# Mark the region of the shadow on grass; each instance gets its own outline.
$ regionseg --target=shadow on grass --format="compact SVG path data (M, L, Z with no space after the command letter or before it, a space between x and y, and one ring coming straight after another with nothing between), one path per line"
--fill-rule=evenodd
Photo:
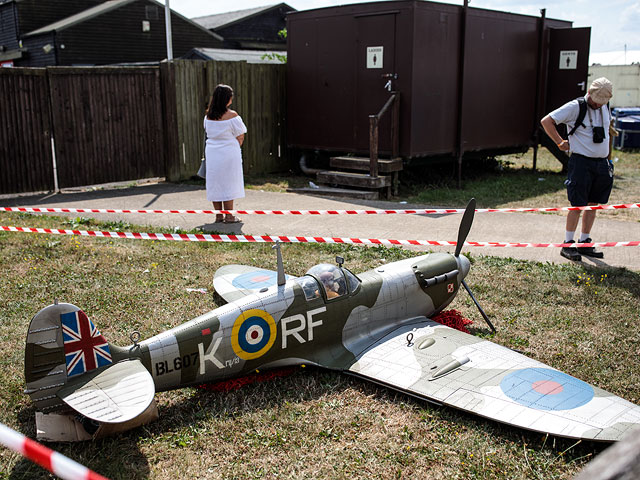
M489 436L499 443L525 443L533 446L567 451L564 458L567 462L597 453L608 445L595 442L581 442L580 448L571 448L577 443L575 439L549 437L479 417L471 413L441 406L405 393L386 388L356 377L312 367L307 367L288 376L244 386L237 390L225 392L213 392L198 388L195 394L161 411L159 421L147 427L149 436L154 437L170 431L176 431L186 427L197 429L213 419L239 421L238 428L244 428L240 419L245 413L264 411L298 402L314 401L335 394L339 395L346 390L356 390L364 396L377 398L385 402L408 404L413 408L426 411L433 420L436 429L440 427L448 429L453 424L455 429L470 429L480 432L483 437ZM447 443L447 438L439 438L440 442Z
M158 449L158 455L162 457L162 450L188 448L189 443L198 441L197 436L191 439L190 435L210 436L219 433L211 426L216 422L231 422L230 428L249 432L251 427L244 424L246 415L302 402L316 401L328 395L339 395L347 390L356 390L364 396L377 398L381 401L407 405L416 409L416 415L426 416L432 424L429 430L435 432L437 442L448 444L455 441L459 431L472 430L498 444L524 444L540 450L546 449L552 453L562 451L563 461L569 463L594 456L605 448L607 444L577 441L570 439L549 437L481 418L473 414L442 406L373 384L363 379L315 368L306 368L290 375L263 382L246 385L238 390L215 392L195 388L178 400L160 408L160 416L157 421L125 433L92 442L83 442L70 444L54 443L48 446L113 480L123 479L147 479L150 475L149 459L141 452L140 445L146 444ZM51 478L45 471L24 459L15 466L9 476L10 480L42 478ZM23 431L33 430L34 407L19 411L18 417Z
M604 274L607 274L606 283L615 287L629 291L635 298L640 298L640 273L631 271L624 268L619 268L611 267L603 261L596 259L588 259L594 263L594 266L582 262L586 274L595 276L594 278L600 277Z
M138 446L139 433L145 427L142 427L123 434L94 441L69 443L63 442L48 442L43 445L57 452L112 480L127 479L135 480L148 478L150 474L149 462ZM14 480L49 479L53 477L47 470L24 458L16 463L8 478ZM20 425L20 431L30 438L35 438L35 407L31 406L20 410L17 414L17 419Z

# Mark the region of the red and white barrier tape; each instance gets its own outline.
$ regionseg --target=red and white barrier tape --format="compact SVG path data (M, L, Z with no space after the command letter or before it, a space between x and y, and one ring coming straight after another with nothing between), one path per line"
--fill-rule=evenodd
M371 210L145 210L111 209L64 208L54 207L49 208L39 207L0 207L0 211L32 213L106 213L125 214L129 213L144 214L154 213L159 214L208 214L259 215L362 215L415 214L450 214L463 213L465 209L426 209L392 210L375 209ZM523 208L476 209L476 213L515 212L543 212L589 210L606 210L640 208L640 203L633 204L603 205L576 207Z
M410 240L380 239L346 238L342 237L328 237L249 235L187 234L179 234L124 232L94 231L37 228L5 226L0 226L0 230L11 232L36 233L41 233L59 235L71 235L96 237L134 239L197 242L229 242L252 243L267 243L279 241L285 243L321 243L344 244L402 246L456 246L456 241ZM541 247L545 248L570 246L577 247L607 247L640 246L640 241L632 241L628 242L604 242L567 244L563 243L530 243L508 242L465 242L464 246L477 247Z
M107 480L106 478L90 470L82 465L39 443L0 423L0 443L12 450L22 455L46 469L64 480Z

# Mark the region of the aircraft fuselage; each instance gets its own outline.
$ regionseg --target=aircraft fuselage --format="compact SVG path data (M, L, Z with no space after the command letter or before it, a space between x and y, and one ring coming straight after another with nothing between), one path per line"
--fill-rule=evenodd
M114 351L114 361L126 357L139 357L153 378L157 392L190 385L215 381L246 374L262 368L304 364L314 364L340 369L356 360L353 353L374 342L389 330L420 316L429 316L439 311L451 302L470 266L466 257L435 253L384 265L359 275L357 282L338 298L328 298L318 281L318 290L323 293L309 299L298 279L290 279L284 285L271 287L215 309L186 323L148 339L136 345Z

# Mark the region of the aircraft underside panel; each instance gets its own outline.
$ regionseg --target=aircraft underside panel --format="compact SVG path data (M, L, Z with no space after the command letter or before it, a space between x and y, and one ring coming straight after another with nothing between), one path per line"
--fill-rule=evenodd
M348 370L353 373L399 390L501 422L527 429L564 437L609 441L619 440L627 431L640 426L640 407L625 400L504 347L425 319L420 322L400 327L355 357L359 359Z
M111 365L80 387L72 384L60 390L59 395L67 405L85 416L97 421L107 423L121 423L132 419L143 413L154 399L155 391L153 379L147 370L139 360L130 360Z

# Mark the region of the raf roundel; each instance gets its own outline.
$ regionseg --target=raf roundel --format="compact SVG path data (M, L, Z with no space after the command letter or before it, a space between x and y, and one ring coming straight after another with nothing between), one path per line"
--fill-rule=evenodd
M547 368L527 368L510 373L501 381L500 386L504 394L521 405L538 410L554 411L575 409L588 403L594 396L594 390L589 384L559 371Z
M265 287L269 287L275 285L277 281L277 272L266 270L258 270L252 271L240 275L233 279L232 283L234 287L241 289L257 290Z
M267 353L275 341L277 332L275 322L272 316L263 310L255 309L245 311L236 319L232 330L231 340L233 349L237 356L245 360L249 360L258 358Z

